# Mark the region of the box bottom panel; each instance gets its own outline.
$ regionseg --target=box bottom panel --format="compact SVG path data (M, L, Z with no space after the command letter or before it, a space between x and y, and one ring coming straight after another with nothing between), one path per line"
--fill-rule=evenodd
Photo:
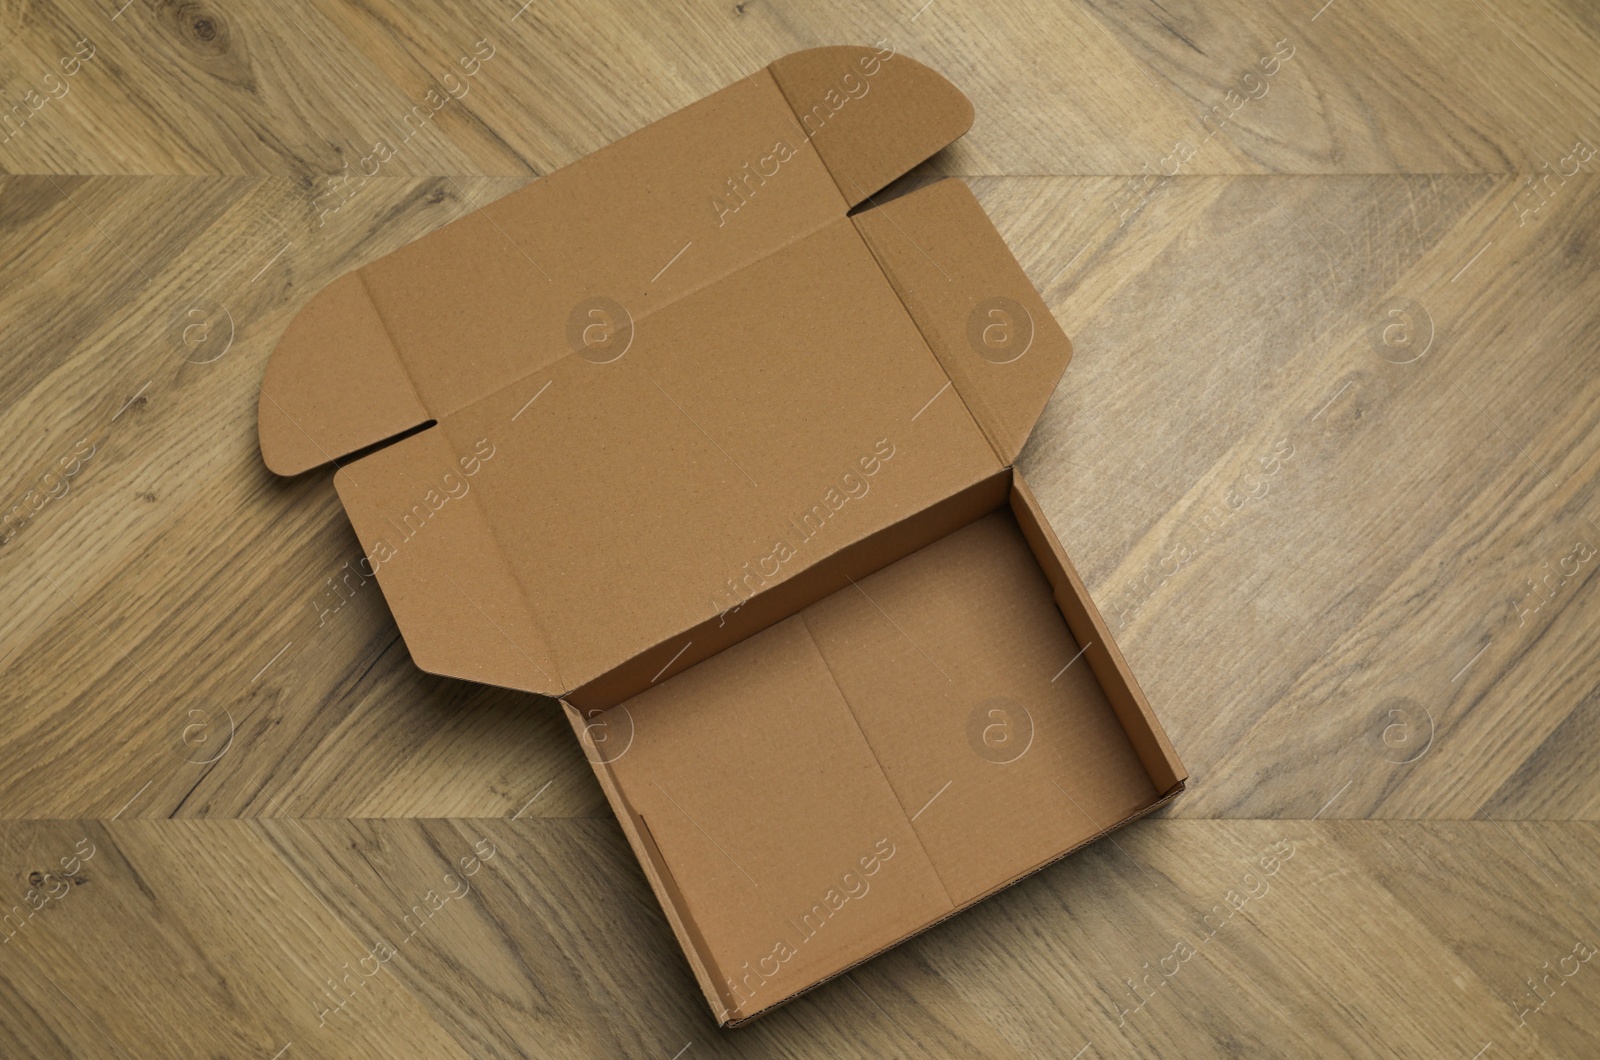
M723 1022L738 1021L791 996L1014 880L1163 800L1052 597L1052 587L1010 509L1003 507L594 719L613 735L606 768L617 799L647 843L664 891L719 996Z

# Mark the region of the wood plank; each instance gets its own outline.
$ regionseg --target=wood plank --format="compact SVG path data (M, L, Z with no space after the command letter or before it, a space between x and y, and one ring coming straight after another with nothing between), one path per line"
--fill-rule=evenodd
M980 6L940 0L866 11L838 1L797 9L700 1L649 9L615 0L562 0L525 7L510 0L468 0L445 9L411 1L325 7L300 0L266 9L130 6L113 21L114 5L74 1L21 7L8 20L14 38L0 71L18 98L29 89L60 94L0 149L0 166L12 173L269 173L317 182L356 166L378 138L404 139L403 115L424 104L430 116L380 169L397 174L545 174L788 53L821 43L883 41L947 74L973 98L979 117L974 130L942 163L956 174L1221 173L1509 172L1556 164L1578 135L1594 136L1600 93L1593 62L1600 36L1592 11L1572 0L1489 6L1477 0L1380 4L1367 0L1281 0L1267 5L1009 0ZM39 81L81 38L93 41L95 56L58 88ZM494 51L469 80L445 80L481 39ZM426 94L460 83L466 93L435 108ZM1173 154L1181 141L1194 151L1180 163Z
M1576 1055L1600 1030L1594 963L1575 961L1538 1008L1527 982L1600 935L1594 912L1600 836L1589 823L1153 821L1137 824L739 1031L714 1033L684 962L614 821L132 821L112 822L12 822L0 828L9 901L26 910L30 873L55 873L35 891L55 894L0 948L0 1040L8 1055L212 1053L301 1056L526 1056L703 1055L721 1056L1056 1055L1423 1054ZM93 852L69 880L58 866L82 839Z

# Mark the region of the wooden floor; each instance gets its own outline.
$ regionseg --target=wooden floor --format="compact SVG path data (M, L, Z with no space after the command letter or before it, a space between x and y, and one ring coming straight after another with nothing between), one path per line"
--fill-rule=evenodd
M1600 1030L1600 588L1600 14L1583 0L931 0L879 4L472 0L449 4L78 0L0 4L0 261L0 512L0 857L0 1055L8 1057L835 1057L1592 1057ZM552 702L420 674L374 585L350 573L360 552L325 472L275 480L256 454L256 394L268 353L295 310L325 282L798 48L882 39L942 71L974 99L977 125L921 173L967 178L1075 343L1077 353L1021 462L1194 777L1177 803L743 1030L719 1033L566 724ZM469 85L352 195L333 190L461 58L478 56ZM465 857L478 866L461 895L442 880Z

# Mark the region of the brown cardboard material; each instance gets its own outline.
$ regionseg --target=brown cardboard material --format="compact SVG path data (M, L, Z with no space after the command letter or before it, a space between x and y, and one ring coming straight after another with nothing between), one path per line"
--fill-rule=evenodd
M328 286L295 318L269 362L259 414L264 461L288 475L380 446L339 468L334 482L417 665L430 671L559 697L720 1023L742 1023L1159 805L1182 789L1185 773L1086 591L1013 463L1072 353L1064 335L964 184L946 180L881 205L871 196L969 127L972 107L942 76L887 49L836 47L797 53Z

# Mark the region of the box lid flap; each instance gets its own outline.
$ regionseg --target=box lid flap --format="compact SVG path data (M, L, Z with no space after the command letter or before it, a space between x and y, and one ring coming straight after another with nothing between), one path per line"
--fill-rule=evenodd
M262 458L278 474L298 474L442 417L591 343L595 336L627 335L647 315L817 229L952 141L971 125L972 105L942 76L893 50L840 46L795 53L333 283L302 309L274 350L264 381L258 421Z

